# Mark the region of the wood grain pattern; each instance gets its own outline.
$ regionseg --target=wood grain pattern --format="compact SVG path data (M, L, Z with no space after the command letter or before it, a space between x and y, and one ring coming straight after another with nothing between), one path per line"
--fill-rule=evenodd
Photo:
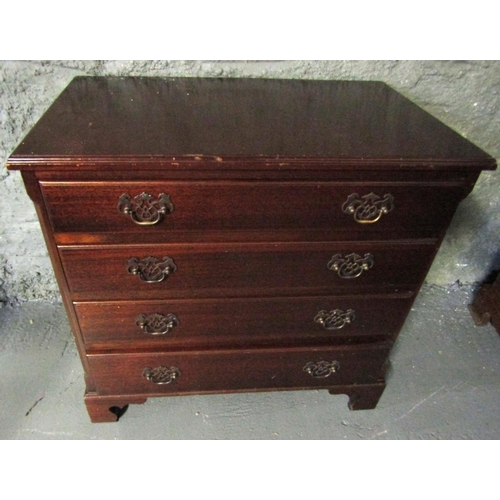
M270 389L274 387L287 388L318 388L339 385L376 383L383 380L385 362L391 347L391 342L362 345L313 348L236 350L213 352L202 351L189 352L107 354L92 354L88 356L97 386L99 395L111 395L123 393L149 395L161 394L198 393L221 391ZM154 384L143 376L143 371L146 367L177 366L181 373L173 382L165 385ZM321 360L339 362L340 368L328 378L314 378L302 369L310 361L316 362Z
M332 297L284 297L190 300L173 299L165 301L85 302L74 303L78 321L88 348L128 349L137 348L159 349L163 348L174 349L211 349L237 345L241 347L272 345L327 343L342 343L370 338L393 338L399 330L413 301L413 297L389 296L376 296L360 298L356 296ZM175 314L180 323L163 335L147 335L136 323L137 315L158 313L164 315ZM332 311L336 309L347 310L352 309L355 313L355 321L337 330L327 330L313 320L320 310Z
M180 181L212 181L216 180L237 181L307 181L314 182L323 181L338 182L395 183L405 182L420 183L441 183L445 184L458 183L474 184L480 172L463 165L452 168L440 169L435 168L431 170L418 166L406 169L391 169L387 164L385 169L368 169L359 164L356 168L346 169L332 168L328 163L324 162L316 164L304 163L300 169L295 165L285 163L281 165L275 165L273 169L262 170L255 168L252 161L223 164L225 168L214 168L209 170L201 168L196 164L190 169L157 168L153 170L141 167L117 170L111 166L101 165L101 169L97 172L92 170L67 168L55 170L35 170L36 178L47 183L98 182L138 182L159 181L163 182Z
M134 298L139 299L204 297L302 295L321 295L375 292L379 290L391 293L413 290L420 282L423 272L428 268L435 251L435 245L422 242L411 242L395 244L367 242L334 242L330 243L317 243L176 245L97 247L60 247L59 251L65 270L65 275L74 300L113 300ZM127 272L128 262L133 257L141 259L150 256L160 258L171 257L178 269L161 283L147 283ZM374 266L356 279L344 279L326 267L335 254L347 255L354 252L362 256L368 253L373 254Z
M120 169L125 165L147 164L156 167L182 168L186 160L188 169L195 163L208 170L232 159L251 159L254 168L273 168L284 161L298 159L301 165L315 159L327 159L330 165L362 165L376 167L381 164L397 168L404 166L468 166L479 169L495 167L494 159L397 92L381 82L194 78L154 78L76 77L9 158L10 168L30 168L42 163L45 169L64 164L66 168L102 170L102 164Z
M443 225L447 225L454 213L454 208L463 196L463 183L390 183L280 182L239 182L218 180L211 182L135 182L41 183L42 190L55 233L94 232L133 233L138 236L155 234L167 241L182 241L183 232L195 232L209 235L214 232L231 233L235 231L244 232L248 241L255 237L252 233L294 231L307 239L308 233L319 231L341 234L345 231L355 232L362 239L379 238L387 233L389 237L402 239L410 232L418 232L426 237L438 237ZM155 225L141 226L117 210L118 201L124 193L132 198L144 192L156 198L162 193L168 194L176 208ZM344 202L355 192L361 197L372 193L382 198L389 193L394 197L394 209L373 224L358 224L350 214L343 213Z

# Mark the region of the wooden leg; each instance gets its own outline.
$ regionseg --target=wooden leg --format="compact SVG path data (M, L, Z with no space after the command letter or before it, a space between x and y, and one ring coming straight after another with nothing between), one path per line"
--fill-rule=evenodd
M84 399L91 422L95 423L112 422L117 422L127 409L129 404L142 404L146 402L147 398L143 397L127 396L100 396L94 393L86 393Z
M470 312L473 319L477 326L484 326L489 324L491 318L490 311L491 313L490 294L492 293L492 289L491 285L486 284L481 287L477 292L475 297L473 303L468 306Z
M385 382L381 382L374 384L343 386L341 386L329 389L329 393L333 395L338 394L347 394L349 397L348 405L350 410L359 410L374 409L376 406L385 388Z

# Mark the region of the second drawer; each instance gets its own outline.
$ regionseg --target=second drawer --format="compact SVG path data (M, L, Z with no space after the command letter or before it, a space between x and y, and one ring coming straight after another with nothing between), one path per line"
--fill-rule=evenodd
M412 298L388 297L368 297L360 298L352 297L300 297L181 300L121 302L79 302L74 304L85 342L89 345L111 348L130 345L146 347L156 345L189 348L223 345L242 345L295 343L344 341L350 339L376 337L394 337L401 327L412 303Z
M284 296L312 295L387 294L414 290L420 283L432 259L436 248L434 242L407 241L394 244L383 242L333 242L272 244L151 245L59 247L66 278L74 301L186 298Z

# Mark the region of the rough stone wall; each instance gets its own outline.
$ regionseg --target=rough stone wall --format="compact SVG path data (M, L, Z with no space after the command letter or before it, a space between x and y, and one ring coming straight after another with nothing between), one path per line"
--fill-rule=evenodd
M25 193L19 172L7 173L4 161L43 113L75 75L243 77L313 79L382 80L495 157L500 159L500 61L2 61L0 68L0 303L16 303L28 300L59 299L59 294L33 205ZM460 207L427 278L428 283L442 285L480 282L494 269L500 268L500 172L482 172L477 186Z

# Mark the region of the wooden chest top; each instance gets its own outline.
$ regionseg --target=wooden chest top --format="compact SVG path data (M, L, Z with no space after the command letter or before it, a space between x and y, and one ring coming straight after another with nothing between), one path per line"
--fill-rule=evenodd
M77 77L71 82L10 157L8 163L9 169L30 169L42 164L46 168L107 169L126 164L148 168L199 168L233 169L246 168L245 161L252 160L252 169L309 168L311 164L328 168L425 168L468 167L474 170L495 168L495 160L470 142L382 82L193 78L163 78Z

